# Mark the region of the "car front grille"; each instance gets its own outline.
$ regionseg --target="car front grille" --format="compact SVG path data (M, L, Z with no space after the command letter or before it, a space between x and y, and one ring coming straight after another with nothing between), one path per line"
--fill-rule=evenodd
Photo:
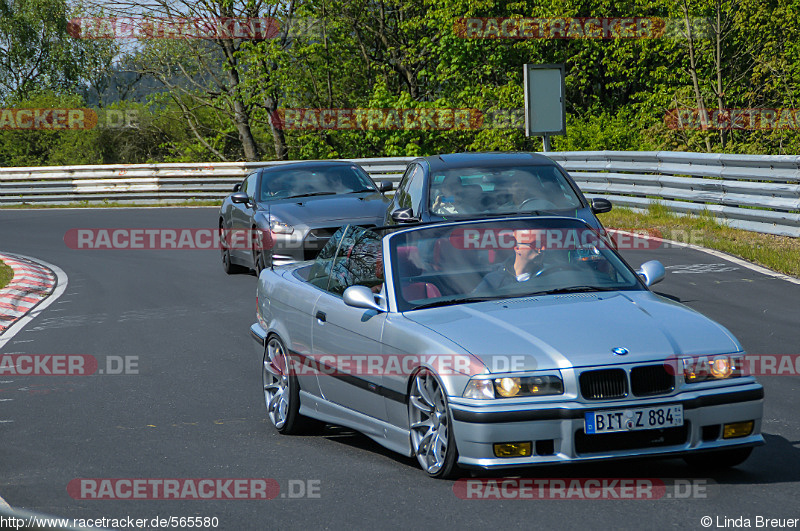
M663 363L658 365L653 365L634 367L631 371L630 375L632 392L636 396L651 396L670 393L675 387L675 376L667 371Z
M604 400L621 398L626 397L628 393L626 372L622 369L604 369L584 372L580 376L580 383L581 393L586 400Z
M331 227L329 228L315 228L310 230L305 237L303 243L303 248L304 260L314 260L318 254L326 244L330 238L340 227Z
M628 373L625 369L619 368L584 371L579 378L581 394L587 400L605 400L627 398L629 389L634 396L645 397L669 394L675 389L675 376L669 373L664 364L658 364L633 367L630 371L630 382Z
M587 435L582 428L575 432L575 450L578 455L600 453L658 447L683 445L687 442L690 431L690 425L687 421L683 426L678 427L648 430Z
M327 227L311 229L306 235L303 242L303 260L314 260L328 241L341 227ZM369 224L359 225L366 228L374 228L376 225Z

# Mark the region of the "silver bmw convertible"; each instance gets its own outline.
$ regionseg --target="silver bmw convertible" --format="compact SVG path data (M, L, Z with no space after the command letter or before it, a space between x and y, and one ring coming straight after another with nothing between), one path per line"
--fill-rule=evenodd
M664 278L664 266L653 260L634 271L592 227L577 219L554 217L509 218L371 229L351 225L339 228L314 260L263 270L257 286L257 321L250 330L258 354L263 360L262 377L267 416L281 434L296 433L315 420L349 427L400 453L415 457L431 477L450 477L458 467L491 469L645 456L676 456L707 466L734 466L746 460L754 446L762 444L763 387L744 370L742 346L725 327L682 305L652 292L649 287Z

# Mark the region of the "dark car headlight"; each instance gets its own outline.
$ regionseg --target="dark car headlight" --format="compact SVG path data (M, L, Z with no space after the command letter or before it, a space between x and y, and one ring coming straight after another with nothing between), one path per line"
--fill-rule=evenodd
M475 378L470 380L462 394L463 398L482 399L509 398L554 395L564 394L563 380L557 375L542 375L540 376L506 376L495 378Z
M282 221L274 216L270 216L269 221L270 231L276 234L292 234L294 231L294 227L291 225Z

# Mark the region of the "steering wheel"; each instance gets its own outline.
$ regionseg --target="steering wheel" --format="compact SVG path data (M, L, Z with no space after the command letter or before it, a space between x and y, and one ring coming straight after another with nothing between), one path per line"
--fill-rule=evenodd
M540 270L532 275L532 278L538 278L556 273L570 271L583 272L584 270L578 266L568 263L561 263L559 264L547 264L543 266Z
M279 190L278 190L269 194L272 197L276 196L284 192L286 192L288 196L288 189L281 189Z

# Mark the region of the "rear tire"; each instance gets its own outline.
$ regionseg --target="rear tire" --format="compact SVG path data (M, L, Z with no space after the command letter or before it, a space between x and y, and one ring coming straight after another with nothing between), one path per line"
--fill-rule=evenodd
M739 448L700 453L692 455L684 456L685 462L690 466L706 470L731 468L741 464L749 457L753 450L752 446L747 448Z

